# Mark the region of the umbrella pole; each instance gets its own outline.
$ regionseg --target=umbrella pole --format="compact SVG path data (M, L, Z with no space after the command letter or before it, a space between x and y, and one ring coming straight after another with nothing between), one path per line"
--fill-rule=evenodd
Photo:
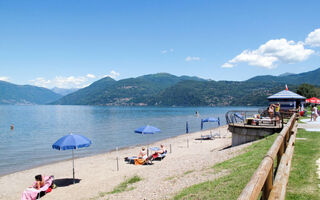
M149 157L149 138L147 136L147 157ZM141 134L144 135L144 133Z
M74 151L72 148L72 159L73 163L72 161L73 171L73 184L75 184L75 176L74 163Z

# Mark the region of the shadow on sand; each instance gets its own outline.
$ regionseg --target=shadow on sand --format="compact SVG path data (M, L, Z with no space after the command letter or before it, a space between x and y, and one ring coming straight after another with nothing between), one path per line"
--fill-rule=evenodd
M61 179L56 179L54 180L54 184L58 187L65 187L71 185L73 185L73 179L71 178L65 178ZM81 179L74 179L75 184L80 183Z

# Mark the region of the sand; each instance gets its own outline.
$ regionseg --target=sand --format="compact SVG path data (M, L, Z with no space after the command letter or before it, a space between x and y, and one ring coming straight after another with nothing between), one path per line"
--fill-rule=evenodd
M59 186L50 193L41 198L44 200L55 200L72 199L76 200L93 199L168 199L172 198L174 194L191 185L213 179L223 175L228 172L215 173L211 167L215 164L231 158L240 153L243 148L251 144L249 143L232 148L228 148L231 144L231 133L227 131L227 126L219 127L221 138L203 141L195 139L203 135L213 133L218 133L219 129L210 130L183 135L157 142L148 146L158 146L163 143L168 151L167 157L160 161L153 161L153 165L136 166L125 162L123 158L127 156L137 155L142 146L138 146L122 149L117 152L110 152L89 157L75 159L75 168L76 178L81 180L75 184L66 183L66 179L72 178L72 164L71 160L46 165L0 177L0 199L13 200L21 199L21 193L34 182L34 176L38 174L54 175ZM120 183L135 175L140 176L143 180L130 186L135 188L132 190L114 194L105 194L111 191ZM117 171L116 157L119 156L119 171ZM98 195L104 192L104 198ZM187 147L187 140L189 140L189 147ZM170 143L171 145L171 154L170 151Z

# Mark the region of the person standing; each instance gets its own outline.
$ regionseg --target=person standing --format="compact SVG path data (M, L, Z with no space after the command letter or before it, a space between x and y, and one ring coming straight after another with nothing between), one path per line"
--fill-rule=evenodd
M313 105L311 111L311 121L313 118L313 121L317 121L318 114L318 110L317 106Z
M268 108L268 111L270 119L272 120L274 116L274 104L270 104Z
M280 123L280 103L278 102L275 106L275 113L276 123Z

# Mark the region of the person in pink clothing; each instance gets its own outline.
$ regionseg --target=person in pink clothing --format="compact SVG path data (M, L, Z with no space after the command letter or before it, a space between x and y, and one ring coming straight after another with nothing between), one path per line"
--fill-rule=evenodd
M39 195L41 196L51 191L51 189L53 185L53 176L50 176L39 175L35 176L35 184L34 182L33 186L29 187L22 193L21 200L36 200Z
M44 178L44 176L40 175L36 175L35 178L36 181L34 187L38 190L45 185Z

